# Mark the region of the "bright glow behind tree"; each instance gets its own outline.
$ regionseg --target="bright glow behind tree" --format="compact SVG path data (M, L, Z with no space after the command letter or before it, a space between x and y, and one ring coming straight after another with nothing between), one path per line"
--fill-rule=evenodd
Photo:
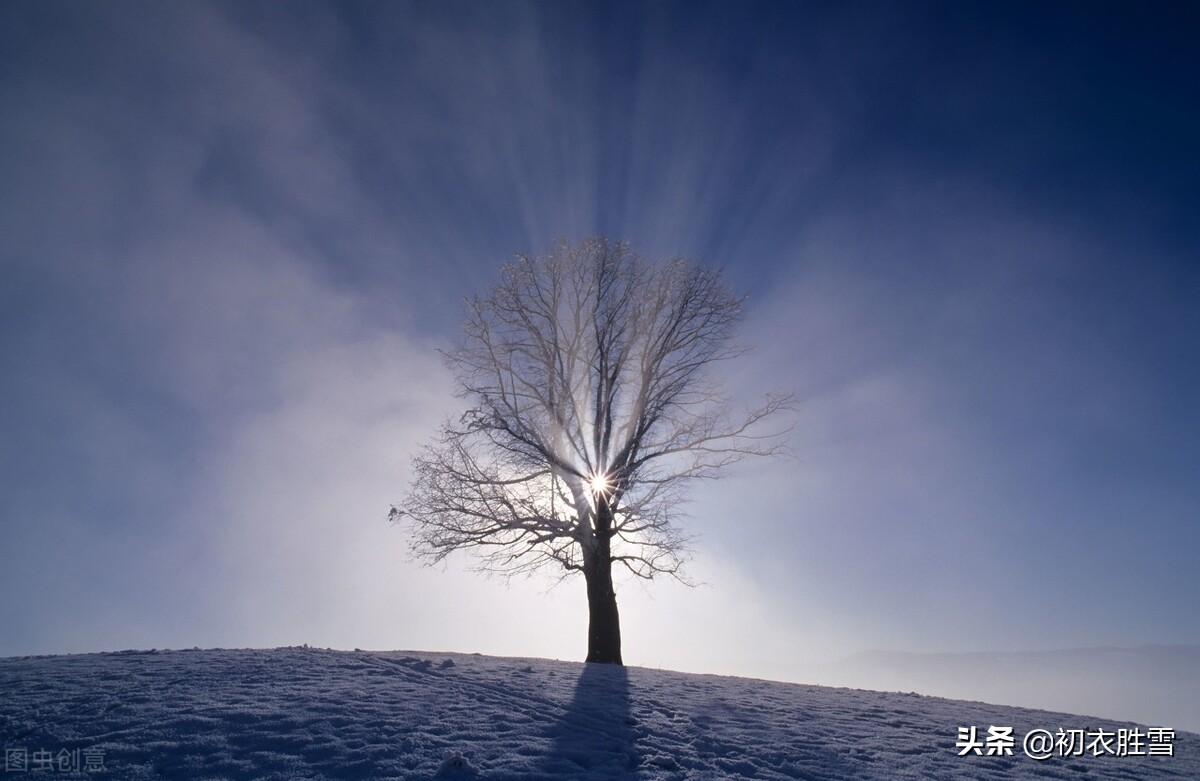
M619 620L610 572L615 562L642 579L662 574L680 577L686 540L677 523L689 483L718 476L723 468L747 456L777 453L779 431L764 431L760 424L789 405L789 397L768 397L762 406L737 415L710 375L712 366L743 352L730 341L742 307L717 272L678 259L662 265L645 264L624 245L595 238L574 247L562 244L544 258L521 257L505 269L500 283L488 296L472 300L462 347L446 356L470 408L415 459L415 475L407 501L392 514L413 520L416 552L435 562L460 549L474 549L484 569L512 575L549 565L586 576L589 600L589 661L621 662Z

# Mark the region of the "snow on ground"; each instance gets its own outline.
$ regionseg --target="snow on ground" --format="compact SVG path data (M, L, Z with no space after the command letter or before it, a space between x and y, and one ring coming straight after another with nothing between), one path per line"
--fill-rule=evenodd
M921 653L879 650L860 653L835 661L800 667L787 678L826 685L892 690L899 687L945 698L1019 704L1036 709L1082 713L1113 719L1168 725L1193 732L1200 732L1200 645L1146 645L1132 648L1101 647L1015 652Z
M384 778L789 779L1200 778L1200 736L1177 732L1173 757L1072 757L1037 762L1022 755L1019 737L1032 728L1115 729L1134 726L1086 717L919 696L543 660L406 652L351 652L301 648L266 650L209 650L142 652L0 659L0 745L23 753L32 768L35 753L101 749L106 772L75 775L123 779L380 779ZM955 744L959 726L1012 726L1017 737L1016 756L959 756ZM10 777L67 778L72 774L58 769Z

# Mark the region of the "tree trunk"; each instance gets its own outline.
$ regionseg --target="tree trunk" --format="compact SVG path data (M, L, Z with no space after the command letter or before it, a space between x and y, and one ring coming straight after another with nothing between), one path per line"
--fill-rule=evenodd
M586 662L622 664L619 616L612 579L611 540L610 532L611 516L607 506L602 506L598 513L596 534L589 549L584 551L584 569L589 607L588 650Z
M611 574L611 561L606 550L603 555L597 555L589 567L585 562L585 574L589 607L588 650L586 662L622 664L619 615Z

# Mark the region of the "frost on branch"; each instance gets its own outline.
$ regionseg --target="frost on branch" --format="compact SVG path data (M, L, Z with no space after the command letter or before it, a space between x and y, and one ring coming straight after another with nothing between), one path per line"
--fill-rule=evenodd
M779 453L783 431L769 419L790 406L790 396L770 396L757 408L737 412L711 377L713 367L744 352L731 342L742 302L727 289L719 273L678 259L662 265L645 264L624 245L594 238L575 247L563 244L544 257L523 257L505 268L500 284L487 296L470 301L464 343L446 356L469 408L414 459L414 479L407 500L391 514L412 520L415 551L435 563L460 548L475 550L484 569L512 575L551 565L567 574L585 570L599 558L605 572L616 561L641 578L664 574L680 577L687 538L677 525L690 483L711 478L742 458Z

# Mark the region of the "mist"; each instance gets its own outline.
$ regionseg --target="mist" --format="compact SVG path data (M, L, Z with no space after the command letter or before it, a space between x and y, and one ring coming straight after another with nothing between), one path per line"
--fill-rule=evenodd
M755 349L723 381L739 401L786 389L800 400L789 460L741 467L690 502L696 586L619 583L629 665L938 692L1074 710L1096 707L1198 727L1195 715L1146 706L1197 668L1166 666L1097 706L1084 679L1044 703L931 668L832 674L826 666L872 649L921 653L1016 652L1200 644L1198 499L1197 314L1195 114L1177 107L1187 71L1163 61L1185 25L1137 28L1118 68L1104 54L1117 17L1082 23L1059 11L1036 34L995 8L987 25L968 25L959 12L712 6L589 6L573 4L8 4L1 13L0 340L0 516L7 562L0 572L0 655L146 647L314 646L441 650L572 659L583 653L582 583L480 577L467 557L430 570L411 559L405 528L388 524L388 509L405 491L412 452L462 407L437 351L457 343L465 297L486 291L515 252L544 252L556 240L608 234L655 261L679 255L720 267L747 300L740 340ZM1057 670L1036 655L1021 664Z

